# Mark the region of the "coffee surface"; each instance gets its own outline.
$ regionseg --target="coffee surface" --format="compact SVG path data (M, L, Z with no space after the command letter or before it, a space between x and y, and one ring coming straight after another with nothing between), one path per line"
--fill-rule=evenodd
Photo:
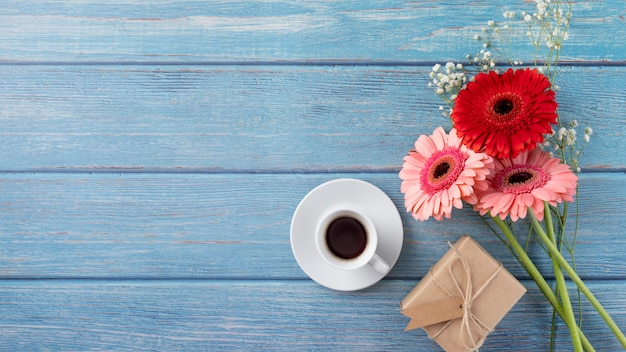
M339 217L331 222L326 232L326 243L331 252L336 256L343 259L352 259L357 257L364 251L367 244L367 236L365 228L357 219L345 216L347 217Z

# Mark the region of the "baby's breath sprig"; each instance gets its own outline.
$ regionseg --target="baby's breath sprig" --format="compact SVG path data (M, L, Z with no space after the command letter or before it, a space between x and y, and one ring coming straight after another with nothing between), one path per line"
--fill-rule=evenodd
M534 48L535 58L535 62L543 61L545 73L553 83L557 73L557 66L563 42L568 39L568 31L572 14L572 4L570 0L566 1L536 0L536 11L531 14L522 11L522 18L528 29L527 34Z
M552 155L561 159L564 163L569 165L573 171L577 172L581 171L579 159L582 155L584 150L589 143L594 130L590 127L585 127L583 130L583 136L582 140L579 139L577 130L579 126L577 119L562 125L557 130L547 137L543 145L544 149L550 149Z
M497 60L505 62L512 66L518 66L523 63L513 60L510 56L514 36L518 32L518 26L526 27L526 35L530 40L533 51L533 61L535 66L553 82L555 81L560 53L564 41L568 40L568 31L572 14L572 0L563 1L553 0L535 0L535 10L531 13L523 10L520 15L508 10L503 13L504 20L500 21L490 20L480 34L474 37L480 41L483 48L488 48L497 55Z
M430 79L428 86L442 99L446 106L441 105L439 109L444 117L450 117L454 102L459 92L466 87L466 84L474 80L474 74L481 72L488 72L493 70L497 70L494 58L490 51L483 49L476 56L466 55L469 64L465 65L460 63L448 62L444 65L438 64L434 65L430 73Z
M499 71L495 64L497 64L493 55L491 51L486 49L482 49L479 53L474 56L466 55L466 59L468 59L470 65L474 67L477 72L484 72L486 73L490 71L494 71L498 72Z
M429 85L440 98L447 104L447 108L443 106L439 108L444 116L449 117L453 103L459 91L464 88L468 80L464 64L449 62L443 66L439 64L434 65L430 73L430 79Z
M474 39L480 42L483 49L480 54L482 54L486 49L490 49L489 53L491 61L495 62L496 60L508 63L511 66L516 66L522 64L511 59L509 55L511 51L512 36L515 25L514 21L516 17L515 12L506 10L503 14L505 21L501 22L500 21L490 20L487 22L487 26L482 29L482 33L474 36ZM483 71L487 71L489 69L483 66ZM475 60L481 56L477 55L474 59ZM492 51L496 54L492 55L491 51Z

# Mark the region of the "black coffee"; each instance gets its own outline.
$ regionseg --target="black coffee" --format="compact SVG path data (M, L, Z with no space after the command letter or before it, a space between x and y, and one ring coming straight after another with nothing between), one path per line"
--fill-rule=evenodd
M344 259L352 259L359 256L365 249L367 242L367 235L364 227L357 219L346 216L344 217L340 217L332 221L328 227L326 233L326 242L329 249L335 256Z

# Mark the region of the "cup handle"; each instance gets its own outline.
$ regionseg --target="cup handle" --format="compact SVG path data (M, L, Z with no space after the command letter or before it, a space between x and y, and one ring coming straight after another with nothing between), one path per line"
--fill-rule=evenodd
M389 265L376 254L374 254L368 264L374 268L374 270L379 271L377 272L385 274L387 273L389 269Z

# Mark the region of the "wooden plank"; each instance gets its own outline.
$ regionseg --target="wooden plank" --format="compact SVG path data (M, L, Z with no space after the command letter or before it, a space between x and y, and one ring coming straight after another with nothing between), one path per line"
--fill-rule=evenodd
M388 278L368 289L352 293L330 291L309 280L296 264L289 245L289 223L297 203L313 187L335 177L356 177L372 182L389 194L399 209L404 207L397 174L402 158L419 133L428 133L446 121L438 114L439 101L425 86L432 63L459 59L480 49L472 38L490 18L498 20L511 2L474 0L426 2L375 1L178 1L96 0L28 1L6 0L0 6L0 306L0 347L9 350L309 350L436 350L421 331L403 332L407 319L399 313L399 302L463 231L473 236L517 277L527 278L504 247L468 209L455 212L453 221L419 223L402 211L406 234L403 253ZM594 128L593 140L582 162L581 195L577 257L578 270L621 327L626 325L624 210L626 151L620 148L626 127L624 86L626 45L622 40L596 40L626 37L622 0L585 0L574 3L575 18L562 60L574 60L574 67L561 68L560 110L566 119L575 117ZM530 291L487 340L484 351L547 350L551 312L531 282L523 281ZM585 332L600 352L621 349L598 318L585 316ZM525 62L531 58L529 49L514 41L512 50ZM566 328L559 326L559 350L569 350ZM540 270L550 272L551 264L539 259ZM519 1L520 6L532 10L532 4ZM537 249L532 256L546 256Z
M279 171L298 172L323 171L396 171L419 134L430 134L438 125L449 125L438 109L441 102L427 87L429 67L225 66L0 66L0 169L8 171L122 169L153 171ZM581 126L591 125L595 132L581 162L584 169L624 169L626 165L626 149L614 147L621 144L626 131L624 108L624 79L626 67L565 67L559 75L562 91L557 95L563 120L579 119Z
M18 0L5 0L0 11L0 61L48 62L53 61L143 61L191 62L196 61L218 62L339 60L355 62L378 61L431 61L443 59L460 59L481 49L472 38L491 20L501 21L504 10L535 12L534 4L524 2L464 0L413 2L390 0L372 2L332 1L299 2L222 0L206 2L190 1L161 1L147 5L141 1L116 0L112 1L81 0L49 2L44 0L30 1L26 4ZM626 38L623 14L623 2L619 0L594 1L586 0L574 2L574 18L563 59L622 61L626 59L626 44L620 40L596 40L600 38ZM521 38L513 38L513 50L518 60L532 61L532 51L524 34L527 28L522 24L518 33Z
M140 351L241 350L392 350L397 351L438 350L436 344L428 339L422 330L404 332L408 319L399 312L399 302L417 282L411 281L387 281L365 290L353 293L334 292L312 283L288 281L120 281L7 281L0 286L3 317L0 321L0 344L7 350L126 350ZM481 351L548 351L551 314L543 298L532 289L520 301L489 336ZM592 282L591 286L619 326L626 326L626 294L621 283L607 282ZM600 319L590 315L584 317L583 330L598 351L618 351L621 347ZM558 326L557 351L571 350L566 328Z
M507 250L470 209L453 212L453 220L418 222L405 213L397 173L383 174L330 174L326 175L252 174L9 174L0 176L0 277L5 278L252 278L307 278L295 261L288 241L291 217L300 200L315 186L333 178L350 177L366 180L378 186L390 196L402 214L405 231L404 247L398 262L390 274L390 278L419 278L448 250L447 241L456 241L464 232L471 235L518 277L527 277ZM623 233L626 209L622 206L626 200L625 173L593 173L581 175L580 215L576 261L579 274L587 279L625 278L626 238ZM532 253L545 273L552 273L551 264L539 249Z

